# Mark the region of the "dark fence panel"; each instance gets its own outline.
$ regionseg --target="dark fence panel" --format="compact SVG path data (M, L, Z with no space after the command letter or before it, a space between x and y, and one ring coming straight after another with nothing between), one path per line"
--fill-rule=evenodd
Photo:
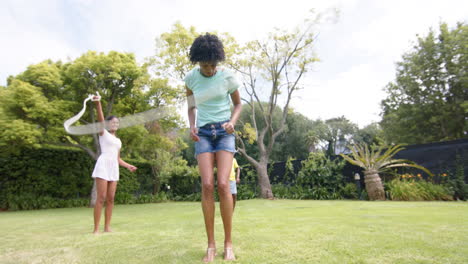
M468 138L451 141L412 145L405 146L405 149L396 154L394 157L400 159L407 159L415 162L429 169L432 173L437 174L447 173L454 174L458 166L462 166L464 171L465 180L468 184ZM286 161L281 162L277 162L268 165L269 176L271 184L291 184L284 177L286 174ZM343 169L343 174L345 178L346 182L354 182L354 175L359 172L362 183L364 183L363 171L360 167L347 163ZM302 160L292 160L295 176L299 172L302 167ZM411 169L401 169L400 172L410 172L415 171ZM332 156L331 159L341 159L341 156ZM252 170L249 166L244 166L245 169ZM420 170L416 173L424 174Z
M464 171L465 182L468 182L468 138L466 139L462 139L451 141L405 146L405 149L396 154L394 158L407 159L416 162L416 163L425 167L435 174L449 173L454 174L458 166L462 166Z

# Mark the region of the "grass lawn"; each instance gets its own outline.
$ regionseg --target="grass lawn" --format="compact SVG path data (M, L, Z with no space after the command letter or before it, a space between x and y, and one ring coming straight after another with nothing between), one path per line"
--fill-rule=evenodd
M468 263L468 202L374 202L352 201L268 200L238 201L234 219L233 238L235 252L238 259L235 263L442 263ZM92 235L92 208L57 209L0 213L0 263L200 263L206 246L206 238L200 204L188 202L171 202L158 204L116 205L112 223L113 233ZM222 261L223 241L222 224L217 205L216 234L218 245L218 256L215 263L227 263Z

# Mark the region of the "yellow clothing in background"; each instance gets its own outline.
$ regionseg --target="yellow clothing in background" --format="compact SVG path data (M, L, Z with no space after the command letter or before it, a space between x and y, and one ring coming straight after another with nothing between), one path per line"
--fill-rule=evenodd
M237 168L239 168L238 164L235 158L233 160L233 164L230 175L229 180L232 181L236 181L236 176Z

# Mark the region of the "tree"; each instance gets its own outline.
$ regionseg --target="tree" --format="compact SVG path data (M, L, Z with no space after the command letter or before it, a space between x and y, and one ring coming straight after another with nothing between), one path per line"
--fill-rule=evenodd
M310 148L314 148L315 146L311 146L307 140L308 132L316 126L317 121L310 120L305 116L296 112L291 108L289 109L289 117L286 121L286 127L284 132L277 138L270 156L270 161L284 161L290 158L297 159L306 159L308 156ZM256 132L251 125L251 120L252 110L248 107L244 107L240 116L238 123L238 127L242 128L237 130L237 135L243 139L245 143L247 153L255 159L258 159L258 146L256 140ZM278 105L273 112L273 122L272 122L274 129L278 128L283 115L281 109ZM256 120L257 128L260 130L265 127L264 119L260 115L256 115ZM254 101L255 109L257 113L261 111L259 104ZM238 158L238 162L245 163L249 162L242 156ZM270 139L267 134L265 141L266 145L268 145ZM267 107L267 103L263 101L263 107Z
M261 115L255 115L255 123L258 125L256 130L252 125L252 110L254 109L255 112L260 112L261 108L260 104L254 101L253 106L255 107L243 107L237 126L241 128L236 131L237 137L241 138L245 143L245 150L251 157L255 159L259 159L258 145L257 138L257 130L265 127L266 125ZM272 114L272 125L276 130L280 123L279 123L282 117L282 112L280 107L276 107ZM273 152L280 152L281 146L277 142L273 151L272 150L272 155L271 160L275 160L275 156ZM249 163L245 156L242 155L238 158L238 162L243 163ZM262 102L263 107L267 107L267 102ZM265 141L269 140L268 135Z
M61 69L62 63L58 62L54 63L52 60L47 60L40 63L28 66L27 70L15 77L17 79L21 80L34 86L40 88L44 96L49 100L58 99L62 99L63 95L63 81L61 77Z
M345 146L352 142L358 130L357 125L353 123L349 120L342 116L341 117L333 118L326 120L327 121L316 120L313 127L309 132L309 140L315 144L314 147L315 149L317 145L322 145L328 156L329 155L334 155L343 152L345 148Z
M185 90L182 80L185 76L187 72L191 70L194 66L189 60L189 50L192 43L200 34L194 27L185 28L180 22L176 22L173 26L170 32L162 33L156 40L156 53L154 57L149 58L147 63L149 68L153 71L155 75L167 80L167 86L172 88L174 97L178 103L185 99ZM232 64L232 58L234 53L238 51L238 46L234 38L227 33L219 33L213 32L219 36L223 43L227 59L225 63ZM181 135L186 144L183 153L185 159L191 164L195 164L193 149L193 143L187 135ZM185 127L180 123L179 127Z
M319 136L318 135L315 131L311 130L309 130L306 135L305 140L305 142L308 148L308 152L310 153L317 152L317 147L315 147L319 144L320 140Z
M60 100L49 101L43 94L40 88L20 80L10 78L8 86L4 89L0 90L0 107L2 115L0 121L1 127L4 128L0 133L0 146L6 151L11 152L15 152L24 147L38 147L43 144L55 139L60 135L63 134L62 121L66 115L66 104Z
M185 28L180 22L176 22L173 26L172 31L160 35L156 40L156 54L149 59L149 65L154 66L156 74L169 78L177 80L182 80L188 71L190 71L193 66L189 60L189 53L190 47L195 38L200 35L193 26L189 28Z
M315 146L318 142L314 142L311 132L313 128L317 125L316 121L311 120L302 114L295 112L290 108L289 116L286 121L286 128L284 133L277 138L277 146L272 153L272 160L279 161L284 161L288 159L288 157L292 157L296 159L308 159L309 153L315 151Z
M465 117L468 110L468 52L467 48L468 42L468 25L464 22L460 22L451 31L446 24L441 22L438 33L431 29L427 36L418 37L417 42L411 51L403 55L402 60L397 63L397 70L396 79L385 87L387 98L382 101L382 119L380 123L387 139L391 142L414 144L456 139L467 136L468 124Z
M9 77L7 87L0 87L0 125L7 129L0 131L0 146L9 151L14 151L24 147L39 147L43 144L54 144L78 147L86 151L92 158L97 159L100 152L99 142L95 134L91 137L70 135L66 134L63 128L63 122L81 109L83 100L90 94L99 91L103 98L107 115L114 114L120 117L148 110L152 108L174 105L180 97L178 91L168 84L168 79L152 78L147 71L146 65L141 66L137 64L133 54L110 52L106 54L89 51L77 59L65 64L48 60L28 67L26 71L16 76ZM147 159L151 162L156 159L160 161L163 154L156 156L151 152L165 152L170 153L172 159L185 145L167 131L180 126L180 117L175 112L160 120L122 130L120 134L123 144L122 157L128 156L134 158ZM88 110L80 122L94 122L94 108L90 104Z
M386 169L397 167L413 167L422 170L432 176L432 173L425 168L411 161L402 159L392 159L392 157L400 151L404 149L401 145L389 146L391 147L382 146L375 148L369 148L368 144L362 143L364 144L355 144L350 148L352 153L349 156L347 155L340 154L344 159L352 164L360 167L364 169L366 190L370 200L385 200L385 193L382 182L378 174Z
M307 20L302 27L298 27L291 31L277 30L269 35L265 41L252 41L241 47L236 43L235 39L226 33L218 34L223 41L228 65L243 75L245 89L249 97L246 101L252 110L251 121L244 124L243 136L237 137L240 143L239 152L257 169L262 197L273 198L267 172L267 166L277 138L285 131L287 118L290 111L289 103L294 92L300 88L300 81L303 76L317 59L312 50L314 35L313 29L322 16L318 15L313 21ZM193 27L186 29L177 22L172 31L162 35L156 42L157 50L156 57L149 62L157 69L161 69L162 74L167 69L166 76L176 77L180 80L191 67L187 57L189 46L195 37L199 35ZM257 146L256 153L248 152L248 144L244 141L247 134L250 142L254 135ZM284 101L277 127L274 125L273 114L277 109L279 101ZM268 84L269 90L266 97L262 96L262 90ZM256 120L257 115L264 122L265 126L261 128ZM255 110L257 104L260 110ZM258 154L258 160L254 157Z
M343 116L336 118L332 118L325 121L327 128L325 132L324 136L328 142L328 146L327 151L328 155L334 155L343 152L346 146L350 140L356 133L357 129L357 125L353 123L349 120Z
M118 104L120 99L130 96L135 84L139 78L143 76L145 72L143 67L137 65L134 55L130 53L121 53L112 51L107 54L90 51L73 61L63 66L64 91L64 98L73 102L74 110L75 113L79 111L81 107L81 102L90 94L94 94L97 90L102 96L105 117L113 113L118 116L127 113L117 113L113 111L114 104ZM100 151L99 142L96 134L94 134L94 147L92 148L87 144L89 140L87 137L77 136L72 136L65 137L70 140L66 143L83 149L95 159L99 156ZM91 123L95 122L94 114L94 110L90 110L83 119L87 120ZM138 89L142 89L142 87L134 87Z
M147 72L147 65L140 66L136 63L134 55L112 52L107 55L100 53L88 52L66 67L65 74L70 94L77 98L98 90L103 97L107 116L114 112L118 117L159 107L173 105L177 100L179 92L169 85L167 79L151 78ZM155 178L159 176L156 163L163 158L163 153L174 147L161 144L158 148L155 144L168 138L156 127L173 127L180 120L175 112L174 115L145 125L147 127L135 127L123 132L123 138L134 144L137 148L130 146L128 153L124 150L122 157L127 154L131 157L141 157L152 163ZM96 151L95 158L99 155L99 148L97 136L93 134ZM72 144L87 150L89 154L93 152L81 144ZM90 111L90 121L94 123L94 111ZM74 137L75 142L80 142L84 137ZM94 195L90 203L94 204ZM123 140L124 147L128 143ZM158 184L155 180L154 186ZM155 187L154 192L159 189Z
M328 130L328 128L324 121L318 119L314 121L314 123L312 127L307 133L306 137L305 142L309 149L309 153L311 152L315 152L324 151L326 148L326 144L328 144L328 141L326 137L326 133Z
M383 132L383 131L378 123L371 123L363 128L358 130L356 135L355 135L353 140L354 142L365 143L370 146L377 146L384 145L385 143Z
M317 59L312 50L315 33L313 29L321 16L317 16L315 20L305 22L302 27L297 27L291 31L277 30L269 34L267 39L263 41L258 40L250 42L242 49L242 56L234 67L238 66L237 70L244 76L244 86L249 98L245 100L251 109L251 126L255 131L256 141L258 148L258 160L251 156L247 151L246 145L242 137L237 137L240 144L239 151L252 165L257 171L261 194L263 198L273 198L267 168L276 140L286 130L286 122L290 112L290 103L293 93L301 88L300 81ZM280 101L285 103L282 106L282 115L278 126L274 127L274 112ZM257 116L264 120L264 127L260 127L257 122ZM267 95L266 104L262 104L265 93ZM259 107L261 111L256 111L255 102ZM265 89L267 84L270 88Z

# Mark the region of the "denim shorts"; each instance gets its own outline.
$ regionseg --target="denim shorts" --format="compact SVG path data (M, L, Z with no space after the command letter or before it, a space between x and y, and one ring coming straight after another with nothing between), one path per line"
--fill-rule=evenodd
M236 181L229 181L230 183L230 188L231 194L237 194L237 185Z
M229 121L229 120L226 121L208 124L198 128L198 135L200 139L198 142L195 142L195 157L199 154L207 152L213 153L224 150L232 153L236 153L235 144L235 138L234 134L228 134L223 127L221 127L222 124Z

